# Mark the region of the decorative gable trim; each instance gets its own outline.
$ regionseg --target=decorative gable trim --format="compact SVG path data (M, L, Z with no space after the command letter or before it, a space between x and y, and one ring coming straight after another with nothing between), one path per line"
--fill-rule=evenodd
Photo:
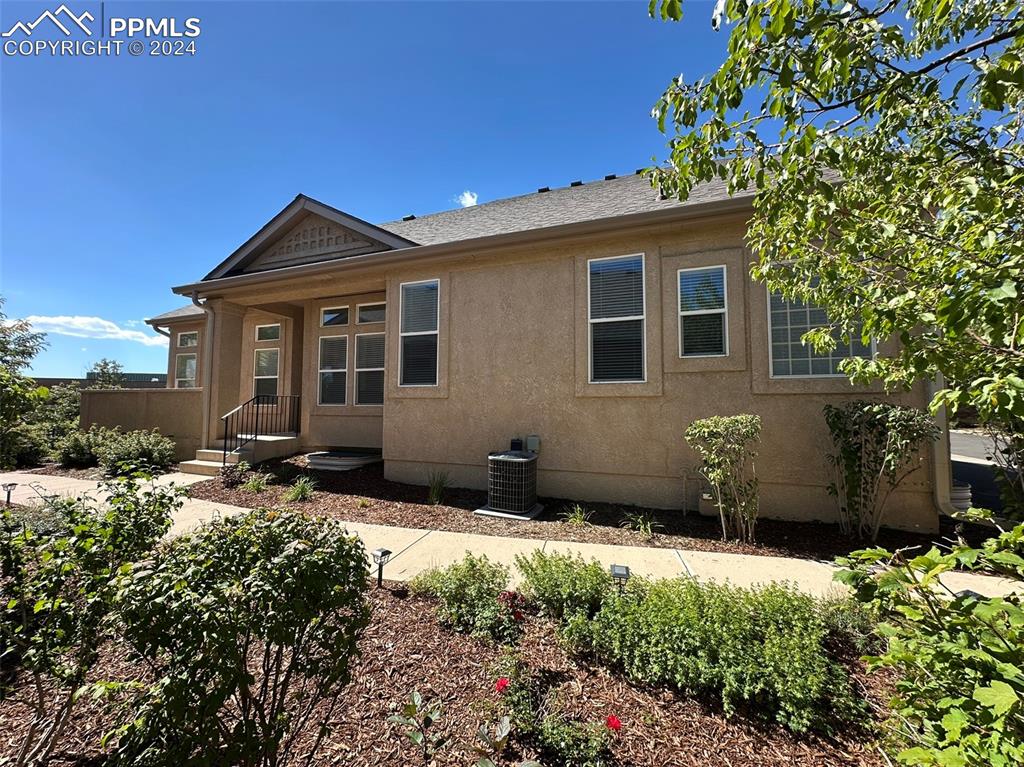
M262 271L300 263L311 263L356 255L415 247L416 243L301 194L205 277L203 281L254 271ZM338 227L328 235L324 229ZM258 258L260 262L257 268L252 268Z

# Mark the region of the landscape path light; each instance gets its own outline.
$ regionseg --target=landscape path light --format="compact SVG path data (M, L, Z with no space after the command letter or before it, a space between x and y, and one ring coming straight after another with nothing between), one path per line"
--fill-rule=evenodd
M631 576L630 568L626 565L612 564L610 567L610 573L613 581L618 589L619 593L623 595L628 581Z
M17 483L13 482L5 483L0 486L6 494L6 506L11 507L11 499L12 491L17 487Z
M382 585L384 564L385 565L393 552L385 548L378 548L372 552L373 561L377 566L377 586L379 589Z

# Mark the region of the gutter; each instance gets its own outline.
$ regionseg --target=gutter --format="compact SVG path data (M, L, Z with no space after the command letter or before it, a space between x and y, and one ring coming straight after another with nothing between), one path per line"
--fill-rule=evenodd
M753 195L747 195L701 203L697 203L664 210L606 218L455 241L410 247L314 263L286 267L265 271L201 281L171 288L178 295L192 295L194 304L198 294L208 295L213 290L231 288L352 270L365 267L393 265L415 260L446 258L479 249L529 243L533 241L615 231L657 223L669 223L751 210Z
M170 331L156 325L149 325L153 330L159 334L171 339L172 335Z
M942 407L935 417L941 431L941 439L933 444L932 478L933 500L934 505L939 514L952 517L960 513L952 505L951 500L952 470L951 463L948 420L946 408ZM941 374L937 374L935 381L927 381L926 390L931 400L935 395L945 385Z
M212 386L213 350L214 335L216 320L215 314L206 301L200 302L197 291L193 291L191 297L192 303L203 311L206 316L206 324L203 348L202 387L202 432L200 442L200 447L205 449L208 445Z

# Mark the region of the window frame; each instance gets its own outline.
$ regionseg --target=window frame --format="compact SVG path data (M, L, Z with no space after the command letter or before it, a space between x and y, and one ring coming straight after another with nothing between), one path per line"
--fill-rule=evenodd
M317 407L349 407L348 394L350 380L348 375L350 351L349 334L344 333L329 335L319 335L317 341ZM322 341L329 339L337 339L340 338L345 339L345 367L341 369L324 369L322 365ZM323 373L337 373L344 372L345 376L344 401L340 403L326 403L322 401L322 394L321 377Z
M319 311L319 327L324 328L333 328L348 327L351 323L351 305L331 305L333 306L321 307ZM331 312L339 312L344 309L346 315L346 319L345 323L331 324L325 324L324 313Z
M192 331L178 331L176 339L176 348L197 348L199 345L199 330L194 330ZM184 336L194 337L195 342L190 344L185 344L181 341Z
M841 372L824 374L817 373L780 375L774 374L774 360L772 330L771 290L765 285L765 298L768 363L768 379L783 381L797 379L826 379L836 380L849 378L846 374ZM874 359L877 354L877 346L876 341L873 337L870 342L870 358Z
M174 378L174 389L193 389L198 388L196 384L198 380L198 356L196 352L189 352L185 353L179 353L175 354ZM184 357L191 357L195 358L195 369L196 377L192 379L182 378L178 378L178 359ZM180 386L180 381L186 381L191 379L194 385L185 387Z
M399 388L423 389L428 388L438 388L440 381L440 323L441 301L440 278L430 278L416 281L403 282L399 283L399 300L398 323L399 339L397 380ZM426 336L435 335L436 343L435 366L435 382L431 384L402 384L404 345L401 340L408 336ZM437 287L437 300L435 326L435 331L414 331L406 332L402 330L402 315L404 300L404 287L409 286L436 283Z
M586 259L587 277L587 312L588 334L588 384L595 385L622 384L631 385L648 383L647 344L647 331L646 312L647 308L646 293L646 256L644 252ZM596 262L627 259L639 257L641 261L641 279L643 314L618 317L593 319L591 303L592 299L591 283L592 279L591 264ZM636 321L641 320L642 357L643 375L641 379L599 381L594 380L593 325L614 322Z
M710 265L681 268L677 270L676 279L677 339L677 352L679 360L693 359L724 358L730 355L729 333L728 298L728 270L726 264L708 264ZM684 272L705 271L711 269L718 269L722 272L723 284L723 309L712 309L690 310L684 311L680 308L682 303L681 288L681 276ZM704 315L709 314L723 314L723 346L724 352L719 354L683 354L683 318L687 316Z
M267 397L271 396L276 397L282 396L280 386L280 347L266 347L262 348L255 348L253 351L253 389L252 387L253 396ZM272 376L258 376L256 373L257 358L260 353L270 352L273 351L277 353L276 375ZM256 380L273 379L277 380L276 391L275 395L266 395L258 394L256 390ZM272 404L267 404L257 403L259 406L272 407Z
M358 333L354 335L355 342L353 346L353 406L358 407L382 407L386 396L386 392L382 390L382 401L378 403L360 403L358 394L359 390L358 381L359 373L364 372L380 372L384 373L385 390L386 388L386 363L387 359L386 340L386 334L383 330L378 332ZM360 368L358 365L358 339L361 337L371 337L378 336L384 338L385 347L384 354L384 360L385 366L377 368Z
M260 324L255 326L254 337L254 341L257 343L268 343L275 342L279 343L281 340L281 322ZM269 328L272 327L277 327L277 338L260 338L260 330L264 328Z
M360 303L356 305L356 324L360 325L381 324L386 322L386 316L384 320L364 321L360 319L360 310L364 307L368 307L381 306L385 307L385 312L386 314L387 301L374 301L372 302Z

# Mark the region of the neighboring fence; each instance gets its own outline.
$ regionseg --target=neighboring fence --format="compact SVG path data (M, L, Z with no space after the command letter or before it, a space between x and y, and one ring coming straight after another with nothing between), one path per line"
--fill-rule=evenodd
M202 390L198 389L119 389L115 390L87 389L82 391L80 425L84 430L96 425L111 428L116 426L126 431L155 428L176 442L176 460L194 459L196 450L200 447L202 424L201 402Z

